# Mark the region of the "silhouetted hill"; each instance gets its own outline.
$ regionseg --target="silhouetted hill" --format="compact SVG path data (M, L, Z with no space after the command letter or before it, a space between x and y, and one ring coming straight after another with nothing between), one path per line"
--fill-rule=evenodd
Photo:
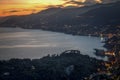
M104 66L104 61L95 59L96 58L90 58L90 57L86 55L82 55L79 53L69 52L71 53L63 53L58 56L59 55L54 55L50 56L50 55L44 57L40 59L13 59L6 61L0 61L0 80L81 80L85 78L86 77L90 77L88 76L94 73L98 72L98 68L99 70L103 70L107 67Z
M0 26L5 27L17 27L28 28L41 29L53 31L68 33L72 34L85 35L91 34L95 35L99 35L101 33L105 33L114 32L115 29L116 31L116 26L120 25L120 6L120 2L115 2L117 3L102 4L98 4L90 6L81 7L65 8L49 8L38 13L25 16L14 16L6 17L0 21ZM113 30L113 31L110 30L114 29Z
M79 16L81 16L85 19L84 17L88 18L86 19L88 20L92 20L90 22L92 23L90 24L97 25L119 25L120 17L119 13L120 15L120 9L119 11L120 7L120 5L119 7L120 3L116 3L114 4L110 4L106 6L102 6L98 8L96 8L92 10L91 10L86 13L82 15Z

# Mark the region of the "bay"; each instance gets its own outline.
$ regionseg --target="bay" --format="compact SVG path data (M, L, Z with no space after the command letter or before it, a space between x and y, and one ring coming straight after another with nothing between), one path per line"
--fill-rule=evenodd
M101 41L100 37L96 37L82 36L75 36L62 33L53 32L40 30L35 30L15 28L0 28L0 60L5 60L13 58L29 58L33 59L40 58L49 54L51 55L54 54L60 54L66 50L80 50L82 55L89 55L90 57L94 57L98 59L102 59L106 60L108 58L101 58L94 55L94 50L92 49L96 48L101 49L105 49L102 46L104 45Z

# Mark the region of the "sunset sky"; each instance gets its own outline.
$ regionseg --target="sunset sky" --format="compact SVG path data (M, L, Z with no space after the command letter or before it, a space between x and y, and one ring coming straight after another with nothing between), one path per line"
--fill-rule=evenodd
M104 1L108 2L113 0L0 0L0 16L4 16L15 15L24 15L38 12L44 9L48 8L52 6L58 6L62 7L69 6L78 6L91 4L98 3L102 3L102 1Z

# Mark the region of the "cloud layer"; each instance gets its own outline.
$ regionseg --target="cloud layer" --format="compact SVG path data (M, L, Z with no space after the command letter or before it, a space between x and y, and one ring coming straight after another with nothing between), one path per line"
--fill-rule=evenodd
M120 1L120 0L62 0L66 3L63 4L70 4L83 5L90 5L98 3L109 3L113 2Z

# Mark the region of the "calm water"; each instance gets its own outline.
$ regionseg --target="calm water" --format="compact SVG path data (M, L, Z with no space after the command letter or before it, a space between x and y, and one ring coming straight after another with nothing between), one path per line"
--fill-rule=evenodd
M60 33L46 31L38 30L26 30L22 29L8 28L0 28L0 59L20 58L40 58L47 55L48 54L59 54L66 50L75 49L80 50L82 54L92 56L90 57L94 57L98 58L100 57L97 57L93 54L94 50L92 49L96 48L103 49L103 43L101 43L101 41L99 37L95 37L81 36L76 36L68 35Z

